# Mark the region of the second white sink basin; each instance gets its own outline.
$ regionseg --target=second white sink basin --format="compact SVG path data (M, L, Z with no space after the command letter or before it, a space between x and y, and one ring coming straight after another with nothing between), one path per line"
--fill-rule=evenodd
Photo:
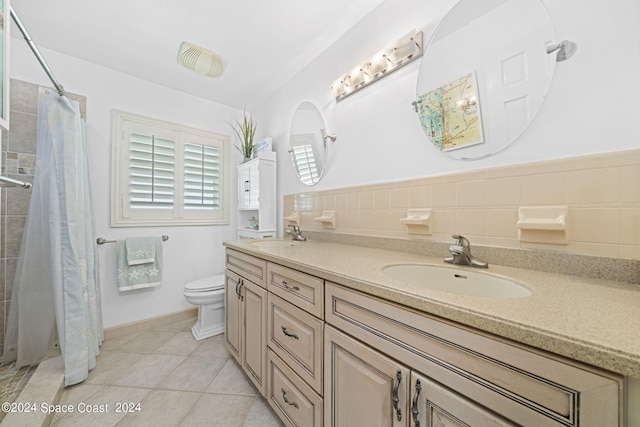
M383 273L393 279L418 287L462 295L501 298L514 298L531 296L531 290L510 280L489 274L477 273L466 270L428 265L403 264L384 267Z

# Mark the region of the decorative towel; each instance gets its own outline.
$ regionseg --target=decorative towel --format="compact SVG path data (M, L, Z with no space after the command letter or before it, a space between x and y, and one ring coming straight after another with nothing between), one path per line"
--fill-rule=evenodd
M161 284L162 276L162 241L160 237L150 237L151 241L153 242L154 256L153 260L144 264L136 264L130 265L127 260L127 242L124 240L118 240L116 244L116 248L118 275L117 282L119 291L126 291L143 288L157 286Z
M129 266L148 263L155 262L155 244L154 237L134 237L132 238L126 238L125 241L127 264Z

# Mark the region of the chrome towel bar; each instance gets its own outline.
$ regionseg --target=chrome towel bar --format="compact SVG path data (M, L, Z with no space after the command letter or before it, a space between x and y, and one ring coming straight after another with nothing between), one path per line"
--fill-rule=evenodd
M101 237L96 239L96 243L99 245L102 245L108 243L115 243L118 241L114 240L107 240L104 238ZM167 235L161 235L162 241L167 241L169 238L169 236Z

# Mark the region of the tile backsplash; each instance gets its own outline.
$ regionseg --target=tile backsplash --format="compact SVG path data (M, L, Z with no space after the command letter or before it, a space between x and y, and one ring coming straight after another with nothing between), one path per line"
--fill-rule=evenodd
M300 212L300 225L303 230L332 233L425 240L448 243L452 241L451 233L464 234L476 245L556 251L572 254L629 259L640 259L640 149L622 151L514 165L394 182L299 193L284 196L283 216L287 217L294 211ZM550 235L547 239L542 231L534 242L519 240L518 213L520 206L566 206L568 210L566 230L569 242L560 244ZM400 222L407 217L407 209L432 209L427 234L409 234L410 227ZM323 211L335 211L335 229L325 229L321 223L313 219L322 216Z

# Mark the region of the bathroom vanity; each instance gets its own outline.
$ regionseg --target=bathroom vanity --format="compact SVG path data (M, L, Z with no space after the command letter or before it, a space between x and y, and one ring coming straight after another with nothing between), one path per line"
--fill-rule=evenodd
M429 425L629 426L625 423L626 401L640 378L640 345L625 332L640 330L637 308L640 304L640 293L636 285L587 279L491 265L488 273L511 279L532 293L524 297L480 297L433 290L387 276L382 270L391 265L415 264L441 266L443 260L406 253L316 241L267 240L226 242L226 337L228 348L286 426L425 426Z

